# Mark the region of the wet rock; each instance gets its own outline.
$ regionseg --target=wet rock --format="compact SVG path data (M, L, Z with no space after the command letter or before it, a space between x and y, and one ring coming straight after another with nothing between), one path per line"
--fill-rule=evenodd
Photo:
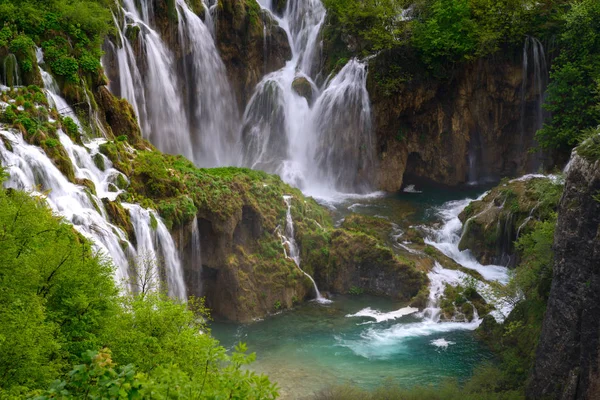
M269 14L261 9L256 0L222 0L219 5L216 21L217 30L216 35L216 43L223 61L227 69L228 76L236 94L239 108L244 109L256 85L264 75L282 68L291 57L291 52L286 33Z
M534 178L532 179L507 181L492 189L483 199L471 202L459 216L464 225L459 247L460 251L469 249L481 264L492 264L514 266L517 260L514 242L521 236L530 232L536 221L547 220L556 209L562 190L562 185L560 181L553 178Z
M312 105L313 99L313 91L312 86L308 80L304 77L298 77L293 80L292 86L293 90L300 96L305 98L310 106Z

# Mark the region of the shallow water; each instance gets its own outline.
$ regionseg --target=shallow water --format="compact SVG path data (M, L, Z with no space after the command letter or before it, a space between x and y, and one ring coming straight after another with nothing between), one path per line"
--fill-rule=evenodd
M308 303L252 324L212 323L213 335L230 350L238 341L247 342L250 350L257 353L257 359L249 369L266 374L279 385L282 399L303 399L329 386L351 384L370 389L390 381L406 387L417 385L435 385L448 378L462 380L467 379L479 363L492 358L491 353L475 339L473 333L480 321L471 323L435 322L392 300L363 295L359 296L335 296L331 304ZM412 225L434 225L440 222L440 207L450 201L477 197L488 188L471 186L456 190L448 190L432 187L414 187L410 193L400 192L395 194L366 196L325 202L333 211L335 220L339 222L351 212L383 217L403 228Z
M353 384L369 390L389 380L403 386L412 386L416 384L436 384L447 378L465 379L471 375L474 366L492 356L475 338L466 324L445 323L441 324L424 322L414 314L379 322L375 318L347 316L369 307L380 312L396 311L405 305L388 300L364 295L359 297L347 296L336 296L332 304L324 305L311 302L256 323L243 325L222 323L212 323L213 334L226 348L231 348L239 341L247 342L250 351L257 353L257 361L250 366L253 371L268 374L272 380L278 383L283 398L296 399L306 397L331 385Z

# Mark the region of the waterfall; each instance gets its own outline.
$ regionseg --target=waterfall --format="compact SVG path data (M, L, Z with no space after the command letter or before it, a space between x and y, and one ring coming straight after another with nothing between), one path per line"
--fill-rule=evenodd
M135 233L137 245L137 268L147 268L143 271L137 271L139 275L149 280L149 285L156 289L160 288L160 277L164 277L169 297L185 300L186 294L182 270L177 250L168 230L154 210L147 210L135 204L122 203L123 207L128 210Z
M50 107L54 107L62 117L69 117L75 122L81 132L83 130L83 126L73 110L63 97L60 96L60 90L58 84L52 75L43 69L44 61L43 52L41 48L36 48L36 55L38 66L44 85L44 91L48 100Z
M288 250L285 255L289 258L293 260L295 264L304 275L309 278L313 285L315 292L316 298L315 300L321 303L329 303L330 300L323 298L314 279L300 267L300 253L295 238L295 236L292 215L291 214L291 201L292 197L286 194L283 198L287 207L286 218L285 235L280 235L285 252L286 245Z
M458 216L462 211L473 199L467 199L458 201L450 201L438 209L438 214L442 221L441 228L430 230L429 235L424 242L435 247L447 256L466 268L474 270L480 273L485 279L497 281L501 283L508 283L508 269L502 266L492 265L481 265L470 252L469 250L460 251L458 247L463 229L463 225ZM484 194L479 199L483 198Z
M150 252L154 255L160 255L165 264L165 273L169 294L182 300L186 297L180 262L176 254L174 243L167 229L154 211L144 209L137 205L124 205L129 211L136 235L136 242L141 244L136 250L129 240L126 233L119 227L109 222L109 217L102 199L114 201L122 191L115 191L115 183L119 177L127 179L123 174L115 169L109 159L99 152L99 146L105 139L95 139L83 146L74 143L60 128L57 135L73 167L76 181L86 180L92 182L94 190L70 182L39 147L28 144L20 134L10 130L0 130L0 134L12 145L10 151L0 139L0 161L10 175L4 186L21 190L30 191L33 195L44 197L51 209L73 225L80 233L91 241L96 249L110 257L116 267L115 280L131 290L130 274L130 261L140 256L140 252ZM56 82L49 73L40 68L49 102L64 116L72 116L76 123L81 126L67 102L60 96ZM146 238L138 218L140 214L153 215L157 226L153 241ZM94 161L95 157L102 159L103 168L99 168ZM38 50L38 58L43 66L43 55Z
M182 154L200 166L215 166L237 164L240 157L235 150L238 143L238 113L231 89L227 80L225 68L219 56L209 27L191 11L185 0L176 0L174 6L177 13L178 26L177 45L163 41L156 29L154 11L150 0L124 0L121 12L122 24L116 16L115 21L119 29L117 44L111 43L106 45L106 51L112 56L118 71L118 78L111 82L110 88L115 94L125 98L132 104L139 119L143 134L162 151L173 154ZM207 23L212 21L209 8L205 2Z
M190 262L191 266L199 271L198 275L198 279L190 284L197 288L199 294L202 295L204 289L203 282L201 278L202 274L202 265L201 248L200 233L198 221L198 218L196 217L193 222L192 228L191 245L191 257Z
M4 58L3 67L3 85L8 87L21 86L22 82L20 76L18 63L15 55L11 53Z
M242 141L244 149L243 165L278 174L287 182L309 193L327 196L331 191L352 192L368 192L373 181L370 174L374 167L374 142L372 129L370 103L366 86L367 71L365 63L353 59L332 79L321 89L315 84L320 50L319 33L325 18L325 9L319 0L288 1L283 17L272 16L287 33L293 57L283 68L264 77L257 86L245 110L242 131ZM306 89L312 91L312 105L292 88L295 82L302 82ZM269 12L269 2L264 1L260 4Z
M537 39L530 36L526 36L523 48L523 62L522 66L523 76L521 91L521 95L520 146L535 146L537 143L534 137L531 143L527 143L526 133L527 129L526 119L527 117L527 92L530 87L534 97L534 104L533 123L531 124L532 132L535 133L543 127L544 123L549 117L549 113L544 110L543 106L546 96L546 91L549 81L549 71L546 59L546 55L542 43ZM529 170L535 171L541 164L541 154L535 154L531 169ZM533 61L533 65L530 65L530 55ZM529 80L530 72L532 77L531 82Z

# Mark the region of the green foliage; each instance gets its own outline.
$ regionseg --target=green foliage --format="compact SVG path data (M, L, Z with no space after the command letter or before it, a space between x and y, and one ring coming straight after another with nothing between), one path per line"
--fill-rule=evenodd
M577 154L583 157L590 162L594 162L600 159L600 128L591 128L584 131L580 137L581 143L577 148Z
M353 286L349 289L348 294L352 295L356 295L356 296L360 295L364 293L364 289L356 286Z
M538 132L537 137L542 147L556 149L566 152L579 142L581 132L586 129L600 124L600 96L598 90L600 79L600 3L595 0L581 0L573 3L571 8L564 18L564 27L558 39L559 55L553 63L551 74L551 82L547 90L547 97L544 107L552 114L550 122L543 129Z
M109 0L4 0L0 5L0 24L4 27L0 33L0 46L8 46L10 52L16 54L22 73L32 72L36 63L35 54L35 44L42 45L45 53L45 61L55 75L69 82L78 83L81 75L88 74L96 75L101 72L100 60L104 38L115 29L110 8L115 3Z
M57 75L62 76L69 81L74 83L78 82L78 77L79 65L77 61L74 57L66 56L60 56L60 57L50 62L50 67L52 68L52 72Z
M55 218L39 199L32 198L22 192L0 190L0 292L0 372L1 380L0 391L16 389L20 386L34 388L46 385L57 373L86 349L99 346L98 335L113 305L111 300L117 295L112 276L112 267L91 251L91 246L69 227Z
M72 139L77 140L79 136L79 129L77 125L73 119L69 117L65 117L63 118L62 119L62 125L64 129L66 134L72 138Z
M53 216L42 200L17 191L0 189L0 196L0 337L0 397L25 397L35 389L39 399L60 398L124 398L165 399L177 395L179 399L224 398L273 399L277 394L276 387L263 376L258 376L241 368L255 359L254 354L246 354L247 348L240 344L231 356L210 335L205 323L208 316L203 301L191 299L185 304L173 301L160 291L119 296L113 278L113 267L91 249L91 245L68 225ZM0 179L4 179L4 171L0 168ZM66 374L72 363L76 365ZM41 388L49 388L40 395Z
M435 0L431 6L428 16L423 23L419 24L414 28L413 43L415 47L421 51L426 62L430 64L443 60L454 61L463 61L472 58L477 47L476 28L475 22L471 17L471 10L469 6L469 0Z
M541 329L552 277L553 257L552 248L556 218L555 214L547 220L535 223L533 231L520 237L516 244L521 260L517 266L509 284L502 291L501 295L515 296L520 295L522 300L517 303L514 309L502 325L495 324L479 333L500 357L500 372L499 379L502 389L521 390L524 386L534 360L538 340Z

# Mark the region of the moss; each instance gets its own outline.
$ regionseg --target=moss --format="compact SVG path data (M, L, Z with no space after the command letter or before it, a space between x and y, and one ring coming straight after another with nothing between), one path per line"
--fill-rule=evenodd
M115 184L118 188L123 190L127 188L129 185L129 183L125 176L122 174L118 174L116 180L115 179Z
M91 194L96 195L96 189L95 185L91 180L87 179L83 179L75 178L75 183L81 186L83 186L87 188L90 192Z
M111 222L115 225L121 228L128 236L130 241L132 241L135 245L135 232L132 225L129 214L118 201L113 202L105 198L102 201Z
M94 165L95 163L96 167L102 171L105 171L106 169L104 157L99 153L98 153L93 156Z
M13 150L12 142L6 137L2 135L0 135L0 139L1 139L5 147L8 151L12 152Z
M386 219L359 214L352 214L347 216L342 224L342 228L355 232L360 232L378 239L379 241L384 242L388 241L393 228L392 224Z
M74 167L66 151L63 146L59 143L54 145L50 147L46 144L46 140L40 144L42 148L53 163L65 176L69 181L74 183L76 182L75 177Z

